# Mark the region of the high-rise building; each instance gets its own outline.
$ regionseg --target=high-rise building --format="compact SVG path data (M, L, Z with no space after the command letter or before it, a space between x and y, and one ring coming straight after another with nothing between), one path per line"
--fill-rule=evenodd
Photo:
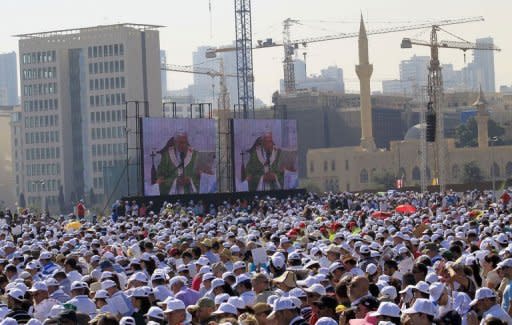
M473 61L474 65L474 71L476 83L471 85L471 90L478 90L481 84L483 92L490 92L494 93L496 91L495 84L494 56L494 51L486 50L474 50L474 57ZM480 38L475 41L477 45L493 45L493 38L489 37L484 38Z
M17 64L16 54L17 53L13 52L8 53L0 54L0 105L14 105L18 104Z
M57 207L62 200L67 203L93 192L94 196L104 195L104 169L117 165L124 165L135 137L134 123L126 117L135 115L134 101L141 101L141 112L145 102L151 116L161 116L161 95L159 26L134 24L111 25L19 35L19 42L22 100L20 141L23 146L20 173L24 181L20 186L18 195L23 192L28 205Z
M161 70L161 89L162 95L163 97L167 96L168 92L167 77L167 71L165 70ZM160 50L160 63L161 65L165 65L167 64L166 51L164 50Z
M343 69L336 66L331 66L321 70L320 75L315 75L307 76L306 65L304 61L297 58L294 62L295 85L296 89L301 90L307 89L317 91L343 93L345 92L345 88L343 76ZM284 94L284 80L280 79L280 92Z

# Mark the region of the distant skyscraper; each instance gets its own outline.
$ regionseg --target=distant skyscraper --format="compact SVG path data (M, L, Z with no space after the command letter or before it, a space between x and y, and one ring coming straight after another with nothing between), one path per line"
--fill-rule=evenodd
M167 96L168 91L167 78L167 72L166 70L162 70L160 71L161 77L161 89L162 95L163 97ZM160 61L161 65L167 65L166 52L165 50L160 50Z
M10 53L0 54L0 105L16 105L18 102L17 65L16 52L11 52Z
M20 35L19 43L22 97L19 144L23 147L18 156L21 163L17 176L21 181L18 194L24 193L28 205L57 207L60 190L66 202L76 200L92 192L96 195L104 195L108 167L124 166L127 159L127 147L133 149L132 142L135 137L134 119L128 120L128 129L132 131L126 137L127 117L135 114L134 103L129 104L127 114L125 102L136 101L147 101L150 116L161 116L160 53L158 26L131 24L112 25ZM144 112L144 103L139 108Z
M472 90L477 90L481 84L483 92L495 92L495 81L494 58L494 51L486 50L474 50L474 58L473 62L475 66L475 78L478 84L476 85L472 85ZM493 38L488 37L486 38L480 38L476 40L476 45L483 44L493 44Z
M408 96L414 95L415 91L427 85L428 75L428 68L430 57L426 56L417 56L415 55L408 60L401 61L399 68L400 74L400 80L402 81L405 92Z
M307 89L319 91L343 93L345 92L343 76L343 69L336 66L330 66L326 69L322 69L320 75L306 76L306 65L304 61L297 58L294 62L294 68L296 89ZM284 80L280 79L280 92L284 94Z

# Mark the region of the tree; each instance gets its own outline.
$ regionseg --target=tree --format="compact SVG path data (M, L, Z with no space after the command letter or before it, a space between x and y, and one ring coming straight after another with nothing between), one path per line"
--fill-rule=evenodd
M472 161L463 165L463 171L462 180L464 184L478 183L482 181L483 179L482 173L481 170L476 161Z
M474 117L470 117L465 124L461 124L457 127L455 132L456 138L456 147L478 147L478 130L476 120ZM494 137L501 137L505 133L505 129L499 125L493 120L489 118L488 123L488 128L489 138ZM500 145L499 141L497 144Z
M394 188L395 186L396 176L390 172L386 170L375 174L373 177L373 183L377 185L382 188L387 189Z

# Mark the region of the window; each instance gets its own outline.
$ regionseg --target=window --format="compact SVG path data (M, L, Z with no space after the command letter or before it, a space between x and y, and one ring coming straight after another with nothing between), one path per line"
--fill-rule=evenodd
M345 170L349 170L349 161L347 160L345 160Z
M109 46L105 45L103 47L103 56L106 57L108 56L108 47Z
M500 170L499 165L495 162L494 162L491 168L490 173L491 177L500 177Z
M324 161L324 164L323 169L325 173L328 169L328 162L326 161Z
M120 66L119 68L120 72L124 72L124 60L120 60L119 64Z
M96 58L98 54L97 48L95 45L93 48L93 57Z
M459 178L460 169L458 165L456 164L455 163L452 167L452 178L455 180Z
M119 49L118 44L114 44L114 56L118 56L119 54Z
M507 178L511 178L512 176L512 162L508 162L506 165L505 170L506 176Z
M314 173L314 161L312 160L311 159L310 164L309 171L310 173Z
M114 62L112 61L110 61L110 71L111 73L115 71L115 72L119 72L119 69L118 64L116 67L114 71ZM117 61L116 62L117 64Z
M124 46L123 44L119 44L119 55L122 55L120 56L124 55Z
M331 170L334 171L336 170L336 164L335 160L332 160L331 163Z
M368 173L366 169L362 169L360 173L360 183L364 184L367 183L368 183Z

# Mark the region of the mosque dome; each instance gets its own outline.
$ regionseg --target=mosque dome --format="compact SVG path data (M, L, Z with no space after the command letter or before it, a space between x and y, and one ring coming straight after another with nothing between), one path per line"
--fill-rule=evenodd
M421 132L424 128L425 130L426 124L424 123L422 124L417 124L408 129L404 137L404 140L419 140L421 136Z

